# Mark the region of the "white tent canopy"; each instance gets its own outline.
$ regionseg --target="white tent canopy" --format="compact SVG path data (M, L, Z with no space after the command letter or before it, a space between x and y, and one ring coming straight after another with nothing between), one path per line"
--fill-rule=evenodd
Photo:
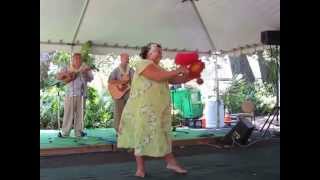
M149 42L160 42L164 48L168 48L171 51L165 51L164 55L171 56L175 51L188 50L198 50L203 53L218 50L228 50L248 45L260 43L260 32L267 30L280 30L280 0L201 0L195 1L183 0L88 0L41 0L40 19L40 52L57 50L78 51L81 43L91 40L95 45L93 49L93 53L100 54L123 51L123 46L138 47L124 50L130 54L137 53L138 48Z

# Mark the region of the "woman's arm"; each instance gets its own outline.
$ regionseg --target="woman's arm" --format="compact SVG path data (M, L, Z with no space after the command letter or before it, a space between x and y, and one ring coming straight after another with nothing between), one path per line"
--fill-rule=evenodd
M187 75L189 74L185 74L182 76L177 76L169 80L169 83L172 84L182 84L187 82L193 79L194 78L191 78Z
M155 65L153 64L149 64L141 73L142 75L151 80L158 81L158 82L167 81L177 76L182 71L176 70L170 71L166 71L159 68Z

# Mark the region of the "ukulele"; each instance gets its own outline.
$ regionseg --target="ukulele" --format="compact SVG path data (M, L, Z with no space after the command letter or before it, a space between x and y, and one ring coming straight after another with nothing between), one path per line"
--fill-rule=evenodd
M83 72L86 72L90 70L90 67L85 64L82 64L80 68L79 69L75 69L72 65L69 67L67 71L61 72L62 74L62 78L61 76L62 81L66 84L76 79L79 74Z

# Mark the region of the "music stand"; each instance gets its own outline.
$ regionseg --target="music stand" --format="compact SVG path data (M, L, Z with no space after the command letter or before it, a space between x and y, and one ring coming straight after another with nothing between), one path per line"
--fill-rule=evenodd
M270 113L267 119L264 124L260 130L261 133L268 122L269 123L267 127L262 135L263 138L268 131L270 134L269 129L275 118L276 118L276 121L279 122L279 118L280 106L275 106ZM270 121L271 116L272 118Z

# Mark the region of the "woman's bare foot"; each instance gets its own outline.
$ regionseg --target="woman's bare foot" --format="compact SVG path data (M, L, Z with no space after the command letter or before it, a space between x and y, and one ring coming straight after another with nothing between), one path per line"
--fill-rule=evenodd
M145 177L145 172L141 171L137 171L135 175L135 176L143 178Z
M165 168L172 170L177 173L182 174L186 174L187 172L187 170L178 165L167 164L167 167Z

